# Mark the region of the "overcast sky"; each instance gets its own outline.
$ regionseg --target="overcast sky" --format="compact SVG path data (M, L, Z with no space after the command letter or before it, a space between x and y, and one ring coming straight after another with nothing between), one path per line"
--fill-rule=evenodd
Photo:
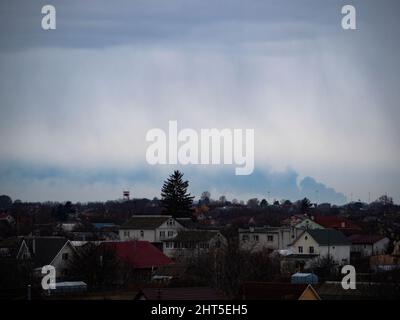
M338 1L197 0L89 1L32 1L1 0L0 6L0 193L24 200L103 200L120 198L125 187L136 197L159 196L162 182L175 167L147 165L145 158L147 130L158 127L167 130L168 120L178 120L178 128L255 128L255 170L252 176L234 177L234 170L225 166L202 166L180 167L190 181L191 192L197 196L209 189L215 198L223 194L245 200L250 197L289 198L293 201L305 195L314 200L341 203L351 200L372 200L385 193L400 201L399 82L399 2L386 0ZM53 4L57 11L57 29L49 32L41 29L41 7L46 4ZM357 30L342 30L341 25L341 7L351 2L357 10Z

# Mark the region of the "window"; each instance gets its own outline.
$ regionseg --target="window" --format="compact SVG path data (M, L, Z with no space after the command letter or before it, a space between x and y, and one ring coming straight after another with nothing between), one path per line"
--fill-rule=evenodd
M272 242L274 239L273 235L269 235L268 234L267 239L268 242Z
M172 231L168 231L168 237L172 237L174 234L174 232Z
M170 242L165 242L165 246L166 248L170 248Z
M160 231L160 238L165 238L165 231Z
M311 246L309 248L309 253L312 254L314 253L314 248L315 247Z
M144 231L142 230L140 230L140 237L142 237L143 239L144 235Z
M303 253L303 247L301 246L298 247L298 252L301 253Z
M243 241L245 241L249 240L249 236L247 235L243 235L242 238Z
M308 240L308 236L305 236L305 240Z
M63 253L62 256L62 260L68 260L68 253Z
M124 237L129 237L129 231L124 231Z
M258 242L259 240L259 235L253 235L253 240Z

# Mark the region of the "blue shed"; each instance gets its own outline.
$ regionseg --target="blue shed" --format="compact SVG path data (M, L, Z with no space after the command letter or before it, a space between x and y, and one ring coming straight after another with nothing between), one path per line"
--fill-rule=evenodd
M296 273L291 276L291 283L294 284L317 284L318 282L318 276L312 273Z

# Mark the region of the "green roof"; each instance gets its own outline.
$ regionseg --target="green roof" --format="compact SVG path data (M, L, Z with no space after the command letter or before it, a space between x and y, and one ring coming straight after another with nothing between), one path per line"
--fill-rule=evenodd
M311 230L307 230L308 234L320 245L351 245L351 242L346 238L344 234L336 230L332 229L313 229Z
M158 227L172 217L168 216L153 216L155 217L149 216L133 216L126 222L121 226L121 229L134 229L149 230L154 229Z

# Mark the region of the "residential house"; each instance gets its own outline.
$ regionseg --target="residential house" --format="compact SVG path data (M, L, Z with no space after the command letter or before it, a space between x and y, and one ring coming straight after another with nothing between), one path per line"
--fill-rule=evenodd
M11 237L13 238L8 238L1 241L0 242L0 259L9 259L26 260L30 258L31 256L28 247L24 238L22 237Z
M356 224L352 221L343 217L335 216L315 216L313 220L313 221L327 229L334 229L340 231L347 236L354 234L361 233L359 232L363 230L360 226Z
M165 215L136 215L138 216L133 216L119 228L119 237L121 241L134 240L147 241L153 243L160 242L167 239L175 237L178 233L178 231L184 229L184 226L171 216Z
M298 284L282 282L282 283L254 282L245 282L241 289L241 298L244 300L321 300L319 295L312 285L308 284Z
M119 227L113 223L93 223L94 230L94 234L98 239L105 240L119 240L119 230L118 232Z
M321 225L317 223L312 219L314 218L306 218L302 220L302 221L295 225L295 228L300 229L323 229L325 228Z
M294 214L296 215L291 215L291 216L287 218L282 221L282 226L286 226L293 227L298 224L306 218L309 216L302 214Z
M147 241L107 241L102 243L99 245L115 250L116 255L119 259L127 264L131 269L136 271L136 278L139 280L149 280L157 268L169 265L174 262L157 248Z
M377 255L385 254L388 247L390 241L387 237L379 235L371 235L356 234L347 238L352 242L351 250L351 254L355 256L364 256L362 257Z
M15 222L14 218L10 215L6 213L0 213L0 222L4 221L5 222L11 225L12 224L16 223Z
M227 240L219 231L211 230L182 230L173 238L167 239L163 241L163 252L169 257L173 257L177 259L191 256L200 254L211 249L217 249L227 244Z
M283 250L288 249L288 247L303 231L303 230L290 227L269 227L266 226L262 227L251 227L248 229L239 229L239 242L240 248L247 250L254 251L258 251L266 249L271 250Z
M74 253L75 249L69 240L63 237L30 237L26 239L27 243L30 250L34 265L35 273L38 276L42 276L41 272L42 266L50 265L54 267L56 272L56 280L61 279L68 276L68 265Z
M350 254L351 242L339 231L332 229L311 229L309 230L304 230L302 234L291 244L291 251L295 254L300 255L317 255L320 257L330 256L340 265L348 264L350 260Z

